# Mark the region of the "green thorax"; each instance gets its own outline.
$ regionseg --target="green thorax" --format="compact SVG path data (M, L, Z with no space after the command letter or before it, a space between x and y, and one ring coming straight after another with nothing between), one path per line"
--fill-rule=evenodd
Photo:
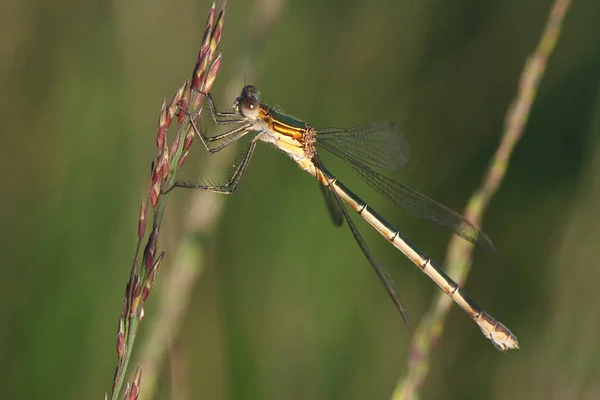
M282 124L289 126L296 129L306 129L307 125L306 123L289 116L276 111L271 108L269 111L272 118L276 120Z

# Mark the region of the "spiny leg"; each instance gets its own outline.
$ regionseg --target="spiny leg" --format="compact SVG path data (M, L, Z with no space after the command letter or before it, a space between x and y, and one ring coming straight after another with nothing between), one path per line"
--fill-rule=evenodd
M252 130L250 125L246 124L223 133L212 137L208 137L199 130L195 123L191 121L194 131L196 135L201 141L204 146L209 153L213 154L223 149L229 145L235 142ZM213 148L209 147L211 143L216 142L224 139L228 139L223 143Z
M212 97L209 93L205 93L210 112L214 122L218 125L224 125L232 123L241 122L245 122L245 119L242 118L237 111L229 111L225 112L216 110ZM220 120L216 117L223 118L227 118Z
M175 182L173 186L164 192L171 191L174 187L179 187L193 189L197 189L224 194L230 194L234 193L244 176L257 143L257 137L255 137L250 144L246 153L238 166L228 181L222 185L204 185L196 182L180 181Z
M236 128L215 136L210 137L205 135L198 127L194 119L188 111L180 107L180 110L186 114L191 124L195 134L200 140L209 153L213 154L221 150L242 137L252 130L250 124L245 124ZM210 148L210 143L224 139L228 138L226 142L223 143L215 148Z

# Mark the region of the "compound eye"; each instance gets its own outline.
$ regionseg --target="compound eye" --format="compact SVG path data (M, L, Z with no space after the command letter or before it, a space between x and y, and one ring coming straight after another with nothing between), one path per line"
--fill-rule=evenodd
M250 98L245 98L240 105L240 111L243 116L248 118L255 119L258 115L260 105L258 101L254 99Z

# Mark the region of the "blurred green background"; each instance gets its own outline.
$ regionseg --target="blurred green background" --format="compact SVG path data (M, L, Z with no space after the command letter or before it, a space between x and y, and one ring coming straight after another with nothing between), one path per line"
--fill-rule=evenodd
M209 1L27 1L5 0L0 7L1 167L4 179L0 212L2 275L0 282L0 386L5 399L101 398L110 389L116 358L116 327L135 246L139 202L147 191L159 109L163 96L169 99L193 70L209 5ZM516 92L520 71L539 38L552 2L548 0L468 1L319 0L256 1L229 0L223 41L224 61L212 94L222 106L230 104L246 78L261 89L264 100L318 127L348 126L381 119L399 122L412 147L412 162L393 177L459 211L478 184L499 140L506 111ZM222 217L206 242L205 269L196 284L178 336L170 338L169 354L162 366L156 397L187 399L389 399L398 378L406 372L410 335L347 228L333 228L315 181L278 152L263 144L258 148L243 184L234 196L226 197ZM596 251L600 238L600 28L600 3L593 0L575 0L544 78L526 130L512 158L504 184L485 217L483 227L498 247L494 256L477 250L466 290L477 303L508 326L518 336L522 350L499 354L464 313L454 306L435 354L421 397L455 399L506 398L600 399L600 257ZM373 251L394 277L414 325L422 316L438 288L366 224L356 220ZM326 158L332 171L441 264L444 258L449 232L408 216L371 190L342 165ZM182 228L190 192L174 192L159 247L168 251L156 284L164 284ZM204 171L207 153L195 145L185 168L186 176L220 176L228 170ZM142 344L160 296L151 294L137 344ZM272 28L260 27L260 14L282 6Z

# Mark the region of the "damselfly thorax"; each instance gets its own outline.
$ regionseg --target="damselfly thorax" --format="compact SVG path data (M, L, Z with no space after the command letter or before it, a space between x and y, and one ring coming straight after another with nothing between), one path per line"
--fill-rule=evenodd
M518 348L517 338L510 330L475 304L459 286L432 260L412 243L396 228L377 213L326 169L318 153L322 147L343 159L367 184L412 215L440 224L465 239L492 253L494 248L492 242L483 232L457 213L435 201L377 172L372 168L381 168L393 170L403 167L409 159L409 145L393 123L379 122L347 129L333 128L315 130L309 124L279 112L260 102L259 92L254 86L248 85L243 88L231 111L217 111L210 96L207 97L212 118L217 125L232 126L229 130L214 136L207 136L194 125L195 133L209 152L215 153L248 134L254 135L246 152L230 179L223 186L179 181L174 186L198 189L227 194L233 193L241 182L258 141L269 142L288 155L304 170L311 174L320 182L329 212L335 225L340 226L346 221L356 242L374 270L408 326L408 318L392 280L382 266L377 263L347 211L345 205L351 208L418 267L460 306L477 324L485 336L501 351Z

